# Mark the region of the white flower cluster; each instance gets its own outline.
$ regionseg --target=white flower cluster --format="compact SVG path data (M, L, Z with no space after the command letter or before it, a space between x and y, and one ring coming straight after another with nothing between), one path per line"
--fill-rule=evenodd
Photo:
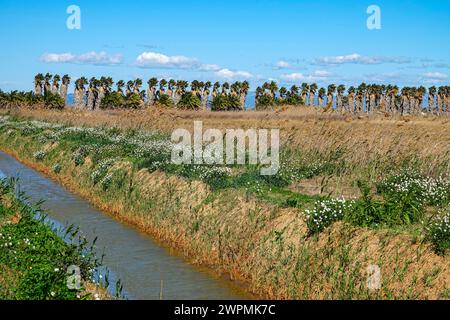
M441 213L432 219L426 229L429 238L434 245L437 250L441 252L445 252L446 250L450 250L450 211Z
M116 159L115 158L111 159L105 159L100 162L97 166L96 170L94 170L91 174L91 180L92 180L94 184L96 184L103 181L102 180L107 177L106 176L110 167L115 163ZM112 176L105 181L105 183L111 180Z
M0 247L8 248L13 246L13 244L11 236L6 236L0 233L0 240L2 240L2 243L0 243Z
M353 207L356 201L352 200L348 201L343 198L338 199L328 199L317 202L313 210L305 210L306 219L308 227L312 233L320 232L329 226L336 221L342 220L347 212L349 212Z
M203 180L215 179L220 177L225 178L225 177L229 177L233 174L231 168L226 167L206 166L200 166L196 168L201 171L200 172L200 178Z
M46 154L44 151L40 150L36 152L33 155L33 156L36 160L41 161L45 158Z
M423 204L430 204L441 203L449 198L450 194L450 179L442 177L435 178L429 177L422 177L416 174L406 174L402 173L392 177L382 183L384 189L393 194L407 194L413 191L417 191L418 200Z
M282 158L281 161L280 170L279 174L283 176L286 180L291 181L298 181L303 179L312 177L318 174L322 171L325 164L320 161L313 163L309 163L305 164L307 161L297 160L297 161L287 158Z

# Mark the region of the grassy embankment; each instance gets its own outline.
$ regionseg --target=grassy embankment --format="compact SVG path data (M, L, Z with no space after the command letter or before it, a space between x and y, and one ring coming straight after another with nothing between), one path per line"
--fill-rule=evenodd
M32 122L16 118L2 119L0 146L23 161L48 174L121 220L133 223L162 241L176 248L193 262L209 266L246 282L250 290L263 296L278 298L408 298L413 299L448 298L449 280L449 257L448 204L450 200L448 130L435 120L412 121L375 119L339 119L317 116L263 116L257 114L242 121L226 114L205 117L205 127L281 127L283 139L282 169L278 175L269 179L259 176L257 167L241 166L207 168L168 165L167 132L176 127L191 127L193 118L202 114L166 113L147 115L136 113L91 114L31 112L32 116L61 123ZM369 265L379 265L382 276L382 289L371 291L367 287L367 273ZM92 127L75 127L63 124L69 121L78 125L85 123ZM354 200L334 199L338 195L350 195Z
M22 194L17 192L15 180L0 180L0 300L64 300L109 299L109 296L103 288L96 283L94 270L99 266L99 262L86 242L78 238L74 229L67 229L66 236L70 243L66 243L44 220L45 216L38 206L32 206L28 204ZM76 274L70 276L70 266L78 266L80 273L79 284Z

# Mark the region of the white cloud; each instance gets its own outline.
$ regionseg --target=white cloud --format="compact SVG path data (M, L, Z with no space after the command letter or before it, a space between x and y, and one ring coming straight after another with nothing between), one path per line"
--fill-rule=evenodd
M277 69L285 69L290 67L290 63L286 61L282 60L278 61L277 61L274 66L276 70Z
M438 80L443 80L448 78L448 75L444 73L438 72L427 72L422 75L423 78Z
M313 72L312 76L320 78L325 78L330 76L331 75L328 71L320 70L316 70L318 71L314 71L314 74Z
M136 66L144 68L156 68L179 69L188 69L199 68L201 65L197 59L184 56L168 56L160 53L152 52L144 52L137 57L136 62Z
M219 71L221 69L220 66L219 66L215 64L203 64L199 67L199 71Z
M288 82L305 81L309 81L324 80L328 78L331 74L329 72L322 70L317 70L312 73L313 74L306 75L302 73L295 73L285 74L281 75L281 79Z
M103 65L117 65L122 63L123 59L122 55L117 54L115 55L111 55L105 52L98 52L92 51L83 54L77 55L79 56L69 53L60 53L62 54L54 53L47 53L41 56L40 61L47 63L71 63L80 64Z
M391 57L377 56L365 56L355 53L354 54L333 56L327 56L318 58L314 62L315 64L324 65L329 65L352 64L365 64L369 65L374 64L390 63L403 64L411 62L408 58Z
M250 73L246 71L234 71L224 68L225 69L218 70L215 74L220 77L226 79L232 80L233 79L249 79L253 77L254 76Z
M69 53L58 54L50 53L51 54L46 54L42 55L40 60L43 62L50 63L62 63L71 62L74 60L75 56Z

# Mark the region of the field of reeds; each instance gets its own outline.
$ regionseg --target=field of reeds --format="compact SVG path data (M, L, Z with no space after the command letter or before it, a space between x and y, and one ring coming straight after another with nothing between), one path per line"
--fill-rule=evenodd
M45 214L40 208L39 204L35 205L30 204L25 195L18 190L17 182L13 179L1 179L0 185L0 300L97 300L110 298L103 286L104 284L97 273L97 269L101 264L86 241L79 237L75 228L68 228L64 230L58 230L45 219ZM70 273L71 269L74 273Z
M374 116L368 117L321 115L312 111L280 110L274 113L248 112L244 114L187 112L161 110L88 112L35 110L4 113L0 123L0 149L12 154L25 163L45 173L119 219L137 226L164 243L176 249L191 262L207 266L246 284L248 290L263 297L289 299L448 299L450 284L449 261L450 231L449 226L450 206L450 131L447 118L415 118ZM170 163L170 132L177 128L192 129L194 120L202 120L205 128L281 128L281 170L275 177L260 176L258 166L176 166ZM374 267L380 270L380 287L374 288L368 284Z

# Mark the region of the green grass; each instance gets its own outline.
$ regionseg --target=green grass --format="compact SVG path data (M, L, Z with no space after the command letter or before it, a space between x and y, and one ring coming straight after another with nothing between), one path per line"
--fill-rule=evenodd
M100 262L95 256L92 249L83 238L77 238L77 231L69 227L61 237L45 220L45 216L38 206L28 205L23 195L15 192L15 180L0 180L0 299L9 300L67 300L92 299L91 294L86 292L84 285L88 282L95 281L96 270L100 266ZM80 287L78 287L76 275L67 274L71 266L77 266L80 273ZM64 242L63 238L69 240Z

